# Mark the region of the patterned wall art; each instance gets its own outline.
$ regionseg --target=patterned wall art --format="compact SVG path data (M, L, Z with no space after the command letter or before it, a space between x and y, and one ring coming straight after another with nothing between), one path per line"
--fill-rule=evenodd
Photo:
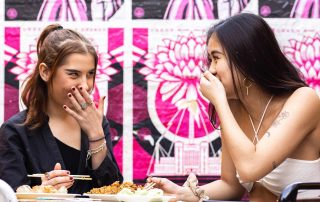
M106 1L102 0L5 0L5 19L8 20L47 21L104 21L108 20L114 16L124 3L124 0L110 0Z
M199 81L201 69L204 65L205 46L204 27L190 29L186 26L181 28L165 27L160 28L154 27L148 29L144 28L133 28L133 34L134 38L133 45L134 60L133 64L134 72L134 102L133 106L134 132L134 179L141 179L148 175L167 176L184 176L193 171L201 176L220 175L220 165L219 156L221 145L219 134L219 130L214 130L208 119L207 111L208 102L199 92Z
M136 0L132 0L132 19L160 19L175 20L184 19L188 20L201 19L222 19L235 14L243 11L247 6L250 2L250 0L186 0L166 0L152 1Z
M290 21L282 19L283 20L269 20L270 25L272 26L277 37L281 45L282 50L289 60L300 70L308 84L317 91L320 96L320 20L316 19L300 22L302 21L290 20Z
M318 0L259 0L259 14L264 17L271 18L319 18L320 16L320 1Z
M208 28L219 20L241 12L249 12L259 14L264 17L273 29L284 53L305 77L308 84L320 93L320 39L319 0L164 0L5 0L0 2L0 28L1 32L0 37L0 60L2 64L0 76L0 124L24 108L19 98L22 82L32 71L37 60L35 49L37 38L43 28L53 22L59 22L66 27L78 30L90 39L96 48L99 58L95 90L93 96L96 101L106 94L105 113L110 123L115 155L126 180L142 183L148 175L166 176L174 180L178 177L185 178L188 173L195 172L202 183L220 175L220 163L221 145L219 129L214 129L209 122L207 112L209 102L198 92L200 69L204 66L205 44L205 33Z
M73 28L84 34L94 45L97 51L99 57L97 70L96 81L93 98L96 103L101 96L107 95L105 103L105 112L109 121L114 145L114 152L120 166L122 165L122 137L123 125L122 121L123 97L123 57L124 33L122 28L78 27ZM44 27L36 26L5 27L5 85L4 94L5 98L4 105L4 114L5 120L9 118L14 114L23 109L19 96L19 90L23 82L33 70L36 64L37 59L36 48L36 44L37 38ZM116 38L118 40L110 40Z

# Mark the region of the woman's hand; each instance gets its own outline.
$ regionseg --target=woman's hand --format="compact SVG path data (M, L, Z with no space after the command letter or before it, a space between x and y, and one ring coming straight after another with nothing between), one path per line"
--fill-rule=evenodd
M208 71L205 71L201 77L200 80L200 90L203 95L204 96L214 105L216 106L220 101L226 100L226 94L225 89L223 85L220 80Z
M73 185L74 181L73 177L70 176L70 172L66 170L61 170L61 166L60 163L56 163L53 170L49 172L46 172L45 176L41 178L42 182L41 186L42 185L51 185L57 189L61 188L63 186L67 188L67 189L71 187Z
M184 201L188 201L189 200L184 200L184 196L185 196L189 190L185 187L180 186L165 178L152 177L148 177L147 182L148 183L152 183L152 182L156 183L155 187L161 189L167 194L171 194L176 196L176 198L170 200L170 202Z
M96 107L94 102L91 99L89 93L85 89L80 86L79 89L75 87L72 87L72 93L69 93L68 96L73 106L70 108L64 104L63 108L72 116L76 119L82 129L87 134L89 139L96 139L105 135L104 134L102 127L104 100L105 96L100 98L98 108Z

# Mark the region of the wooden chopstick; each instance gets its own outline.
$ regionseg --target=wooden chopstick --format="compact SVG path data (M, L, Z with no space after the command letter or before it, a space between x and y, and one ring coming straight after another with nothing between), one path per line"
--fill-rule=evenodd
M144 189L148 191L152 189L153 189L153 187L157 184L153 182L150 183L147 183L144 187Z
M88 175L69 175L69 176L74 178L76 180L92 180L92 178ZM45 175L43 174L33 174L29 175L26 176L30 177L42 177Z

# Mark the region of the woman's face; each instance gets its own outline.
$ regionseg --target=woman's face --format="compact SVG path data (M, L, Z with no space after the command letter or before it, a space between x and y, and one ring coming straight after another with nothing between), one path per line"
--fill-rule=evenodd
M209 71L219 79L223 85L225 89L226 93L228 99L236 99L237 97L234 90L234 86L232 77L232 73L226 56L221 45L220 44L216 36L212 35L208 42L207 48L209 61Z
M93 56L89 54L80 54L76 53L68 56L65 61L64 64L58 67L52 80L52 85L48 84L49 104L52 104L57 107L61 107L66 104L68 107L73 108L67 94L72 92L72 87L80 88L80 86L85 89L90 93L93 89L94 85L95 65Z

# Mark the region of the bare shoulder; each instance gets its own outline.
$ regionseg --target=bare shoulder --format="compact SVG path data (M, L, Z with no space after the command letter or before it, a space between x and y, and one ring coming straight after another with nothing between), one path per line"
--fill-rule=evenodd
M316 92L316 91L309 87L301 87L293 92L286 102L284 107L283 112L291 113L296 117L295 120L301 123L306 124L311 127L310 129L314 128L318 128L320 123L320 99Z
M320 100L319 96L314 89L313 89L309 87L302 87L293 92L289 99L292 103L293 102L297 103L297 106L302 105L306 107L318 107L314 109L317 111L320 110Z

